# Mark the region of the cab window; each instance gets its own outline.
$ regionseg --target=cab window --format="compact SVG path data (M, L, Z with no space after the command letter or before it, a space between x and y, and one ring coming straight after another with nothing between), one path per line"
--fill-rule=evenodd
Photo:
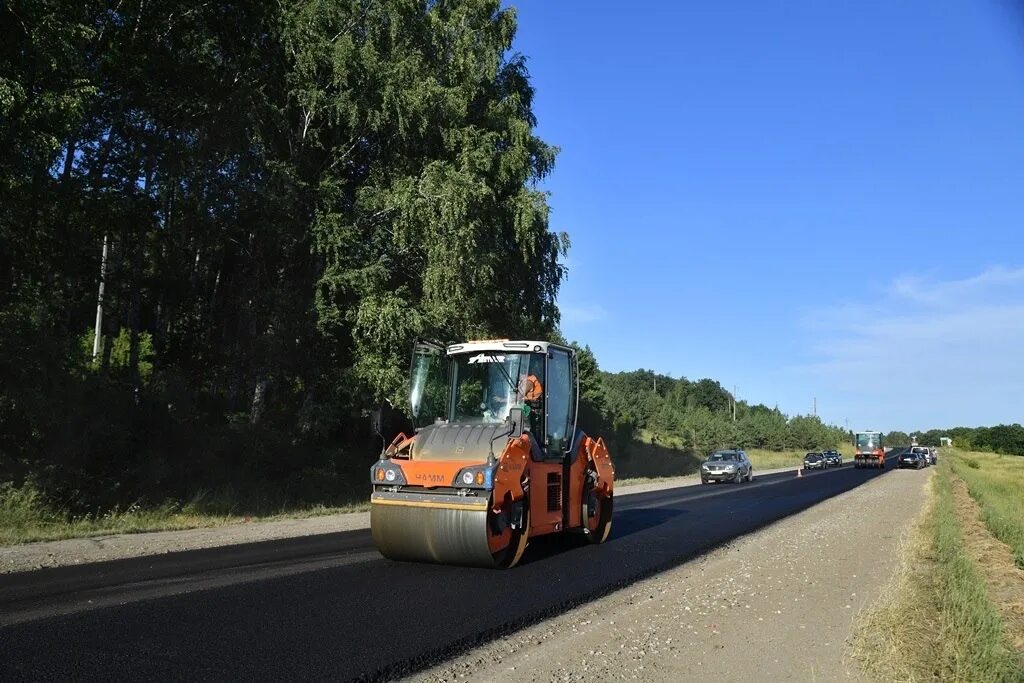
M548 454L553 455L564 452L568 446L567 440L572 437L568 432L570 428L574 387L570 357L567 351L552 349L549 353L547 368L546 397L546 437Z

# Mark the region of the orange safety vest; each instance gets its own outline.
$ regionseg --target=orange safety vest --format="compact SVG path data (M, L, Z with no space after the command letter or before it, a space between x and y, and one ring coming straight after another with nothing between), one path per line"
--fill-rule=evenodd
M524 399L528 401L536 401L542 396L543 390L542 384L536 376L532 374L525 376L522 384L525 384Z

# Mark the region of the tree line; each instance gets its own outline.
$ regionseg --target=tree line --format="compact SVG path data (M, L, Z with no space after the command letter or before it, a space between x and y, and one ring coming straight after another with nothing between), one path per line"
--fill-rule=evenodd
M683 445L701 456L717 448L736 447L776 450L803 450L831 448L849 440L848 431L825 423L816 416L787 416L777 408L738 400L717 381L708 378L692 381L685 378L675 378L644 369L613 373L600 371L589 347L580 349L582 410L580 419L582 425L597 425L598 433L614 434L620 445L639 434Z
M1013 455L1024 455L1024 426L1015 423L1010 425L997 425L990 427L956 427L949 429L934 429L913 433L921 445L940 447L942 437L950 438L956 448ZM891 432L887 437L891 443L907 444L911 443L911 435L901 432Z
M499 335L543 338L555 333L567 235L549 230L547 198L536 184L552 170L557 150L534 134L533 94L524 58L511 50L517 19L496 0L350 0L193 2L12 0L0 8L0 370L0 481L31 482L70 508L93 509L154 493L178 498L195 485L301 491L316 481L340 481L348 460L339 452L365 445L367 406L402 395L408 348L417 335L454 339Z

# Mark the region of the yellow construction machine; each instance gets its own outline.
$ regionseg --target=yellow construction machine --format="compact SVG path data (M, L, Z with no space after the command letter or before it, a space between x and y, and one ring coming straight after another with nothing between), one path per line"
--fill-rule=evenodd
M447 345L421 340L414 347L410 376L410 411L417 428L414 435L398 434L371 468L371 533L378 550L386 557L397 560L505 568L518 564L531 537L572 531L593 543L603 543L610 534L613 504L614 468L603 439L587 436L577 425L579 385L575 349L543 341L488 340Z

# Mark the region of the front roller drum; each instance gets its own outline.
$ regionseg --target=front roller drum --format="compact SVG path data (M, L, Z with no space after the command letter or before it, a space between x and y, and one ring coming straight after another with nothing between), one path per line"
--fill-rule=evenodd
M529 522L527 504L521 507L523 517L512 527L509 519L497 517L491 508L489 499L430 494L375 493L371 496L371 533L375 544L382 555L393 560L497 568L508 568L518 563L527 545Z

